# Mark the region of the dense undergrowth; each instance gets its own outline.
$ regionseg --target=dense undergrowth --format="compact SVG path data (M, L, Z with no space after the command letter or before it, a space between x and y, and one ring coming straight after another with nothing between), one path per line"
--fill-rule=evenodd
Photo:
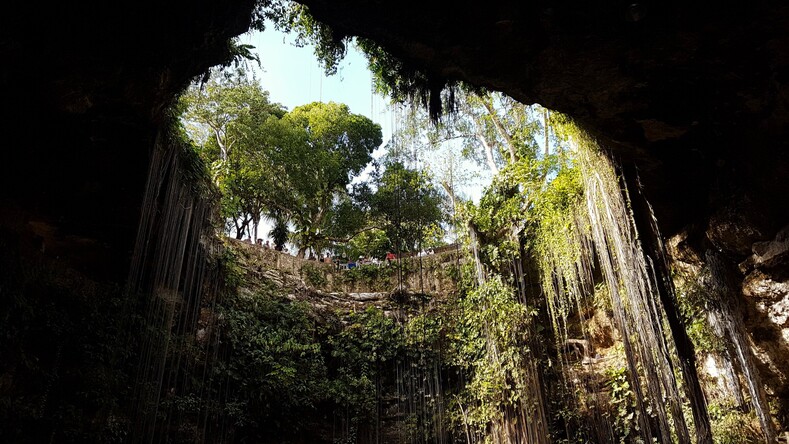
M7 442L121 442L127 435L129 428L127 400L131 397L133 377L138 359L138 336L129 333L139 330L142 320L136 298L128 296L117 286L98 284L74 272L50 263L15 263L4 256L0 274L0 421L0 440Z
M163 355L168 368L186 369L169 383L152 386L158 397L156 438L170 442L348 443L391 442L642 442L647 428L656 424L658 403L643 407L644 392L656 389L649 377L638 376L650 361L626 349L638 343L622 332L634 323L620 318L627 284L621 274L606 280L602 260L592 258L593 221L581 217L582 211L596 209L599 200L588 200L590 169L583 170L577 152L566 151L537 162L510 165L487 192L478 206L466 205L463 216L478 236L479 261L470 255L449 268L427 270L452 275L458 291L438 297L392 300L391 309L335 310L289 297L289 290L263 278L253 283L230 245L213 252L209 265L222 280L219 293L192 307L198 314L195 327L175 332L171 323L155 324L146 317L146 298L162 298L168 308L183 303L170 293L132 294L118 287L96 283L55 263L18 263L13 255L12 240L0 237L0 439L7 442L125 442L133 435L138 385L157 383L138 379L145 335L166 337ZM683 323L699 354L722 354L722 345L705 316L708 295L696 276L678 280L677 300ZM761 442L759 424L745 399L738 401L718 393L707 408L715 443ZM362 281L373 287L413 264L350 270L341 277L348 282ZM301 280L317 289L328 282L317 267L301 267ZM676 401L689 419L689 402L682 394ZM704 380L704 389L710 394L716 381ZM670 440L681 433L673 421ZM612 170L607 185L618 182Z

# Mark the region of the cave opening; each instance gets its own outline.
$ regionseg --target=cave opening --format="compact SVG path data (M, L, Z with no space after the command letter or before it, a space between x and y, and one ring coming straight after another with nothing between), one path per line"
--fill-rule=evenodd
M8 442L76 441L315 442L782 442L789 427L789 297L787 93L789 8L771 1L735 6L686 5L680 2L494 2L484 7L449 2L247 1L226 4L209 0L196 4L132 2L39 8L16 3L1 20L0 53L7 64L0 77L5 143L0 189L1 438ZM240 33L265 26L287 28L311 43L328 71L341 67L352 37L367 57L374 85L395 101L411 101L376 124L384 100L368 94L359 109L329 104L322 79L306 87L311 99L283 107L238 71L239 63L256 57ZM220 114L236 127L211 127L205 99L211 87L260 95L231 103ZM424 148L450 139L460 141L444 151ZM468 177L469 164L486 180Z

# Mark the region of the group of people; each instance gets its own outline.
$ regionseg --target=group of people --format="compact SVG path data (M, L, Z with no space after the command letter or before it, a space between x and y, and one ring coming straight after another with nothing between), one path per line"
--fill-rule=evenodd
M265 244L264 244L262 239L258 238L256 242L256 245L261 246L268 249L269 248L271 248L270 244L268 240L266 240Z
M329 253L326 253L325 256L319 258L310 253L309 260L314 260L326 263L334 263L337 269L350 269L365 265L372 265L379 266L383 264L389 265L391 262L396 261L399 257L418 256L420 257L434 254L433 248L427 250L422 249L419 253L413 254L398 255L391 252L387 252L383 261L376 257L372 257L359 256L358 260L354 261L341 256L333 256ZM255 243L256 245L266 249L272 248L268 239L263 243L263 239L258 238ZM252 244L252 239L248 238L245 242Z

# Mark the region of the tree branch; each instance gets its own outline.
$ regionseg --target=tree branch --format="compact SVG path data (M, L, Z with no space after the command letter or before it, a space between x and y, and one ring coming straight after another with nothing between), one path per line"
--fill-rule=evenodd
M350 241L361 233L375 229L383 229L375 224L374 226L369 226L362 229L345 238L334 237L328 236L322 238L325 240L335 242L346 243Z
M478 140L482 145L484 149L488 166L493 175L496 176L499 172L494 160L493 155L493 151L492 147L484 137L481 133L477 132L476 136Z
M485 99L481 100L487 110L489 115L491 118L497 131L504 140L508 148L511 163L515 163L517 160L517 155L516 148L512 139L512 137L505 129L491 103Z

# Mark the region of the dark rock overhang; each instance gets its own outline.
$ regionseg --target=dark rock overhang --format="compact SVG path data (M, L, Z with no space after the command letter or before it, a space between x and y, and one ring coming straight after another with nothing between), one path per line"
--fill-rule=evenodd
M352 0L303 0L316 18L332 26L338 36L353 35L373 39L407 63L418 67L435 80L460 80L504 92L525 103L537 103L568 114L600 138L621 162L634 162L661 221L669 233L688 223L700 223L729 204L733 196L750 203L741 211L760 211L769 220L787 220L785 200L789 171L787 154L789 55L789 7L780 2L722 2L590 1L399 2ZM764 231L778 230L779 224L760 227Z
M526 103L536 102L574 117L607 146L618 160L636 166L666 234L689 224L705 225L712 218L723 226L748 224L760 241L768 238L789 219L785 196L789 193L789 148L787 103L789 74L789 8L780 2L754 1L732 6L717 2L521 1L466 2L432 1L304 0L314 16L330 25L338 36L357 35L373 39L410 66L423 70L436 84L455 79L505 92ZM104 245L112 257L127 257L135 231L146 167L155 134L173 97L193 78L211 66L229 60L228 38L248 30L255 1L225 2L206 0L197 2L89 2L47 5L17 1L0 13L0 56L5 64L0 76L5 144L0 194L3 225L69 237L81 245Z
M228 62L230 55L229 39L249 29L254 0L230 1L56 2L48 5L37 2L14 2L4 5L0 14L0 88L3 142L0 181L0 244L25 256L40 256L77 269L94 277L119 281L124 279L137 229L147 170L157 131L168 120L167 110L179 92L211 66Z

